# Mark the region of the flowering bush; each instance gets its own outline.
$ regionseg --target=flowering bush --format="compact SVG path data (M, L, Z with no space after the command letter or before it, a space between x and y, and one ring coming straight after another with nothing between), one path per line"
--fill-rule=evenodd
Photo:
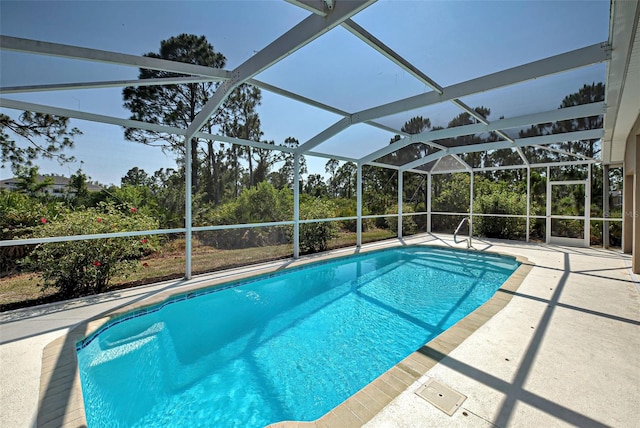
M127 236L123 237L72 241L38 244L33 253L23 261L25 265L42 274L42 288L55 287L63 295L68 297L104 291L113 275L129 273L137 267L138 259L146 253L153 251L158 239L154 237ZM72 211L61 215L55 219L42 218L40 227L36 227L31 237L35 238L97 234L117 232L150 230L158 228L158 222L149 216L141 213L136 209L103 203L96 208L91 208L81 211Z
M66 210L61 202L56 200L37 200L25 194L0 189L0 240L6 240L26 238L30 236L34 229L41 227L43 221L54 219ZM33 247L32 245L0 246L0 276L17 271L19 266L17 262L30 253Z

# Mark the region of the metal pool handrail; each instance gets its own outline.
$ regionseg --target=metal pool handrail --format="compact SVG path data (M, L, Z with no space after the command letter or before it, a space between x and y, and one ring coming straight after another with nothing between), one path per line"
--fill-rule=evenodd
M454 242L457 244L466 241L467 245L467 249L472 247L472 235L471 224L469 220L469 217L464 217L459 224L456 229L454 233ZM457 235L464 224L466 221L469 225L469 237L464 239L465 240L458 241L457 236Z

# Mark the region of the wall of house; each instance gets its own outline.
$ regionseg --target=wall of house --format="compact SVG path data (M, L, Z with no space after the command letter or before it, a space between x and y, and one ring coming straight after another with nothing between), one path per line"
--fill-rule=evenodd
M640 144L640 115L639 115L627 139L626 144L624 167L624 206L623 239L623 252L632 254L632 269L634 273L640 273L640 150L638 147Z

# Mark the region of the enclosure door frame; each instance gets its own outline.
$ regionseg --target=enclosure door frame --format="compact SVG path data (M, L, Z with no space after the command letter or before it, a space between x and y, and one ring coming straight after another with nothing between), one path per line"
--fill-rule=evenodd
M547 181L547 196L546 219L546 243L550 244L580 247L590 247L590 202L591 198L590 173L591 172L589 167L589 179L583 180ZM584 208L583 215L574 216L560 215L552 213L553 191L553 186L579 186L584 185ZM578 220L583 221L584 228L583 233L583 238L575 238L556 236L552 234L552 220Z

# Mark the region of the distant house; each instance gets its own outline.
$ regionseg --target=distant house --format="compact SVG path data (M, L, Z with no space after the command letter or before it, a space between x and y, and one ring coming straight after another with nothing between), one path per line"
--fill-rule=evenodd
M48 176L38 175L36 181L41 182L47 179L53 179L53 184L41 190L45 193L56 196L73 195L76 191L70 187L70 179L66 177L58 175L52 175ZM15 177L3 180L0 180L0 189L5 189L10 191L14 191L18 190L19 178ZM87 183L88 192L102 191L102 187L91 183Z

